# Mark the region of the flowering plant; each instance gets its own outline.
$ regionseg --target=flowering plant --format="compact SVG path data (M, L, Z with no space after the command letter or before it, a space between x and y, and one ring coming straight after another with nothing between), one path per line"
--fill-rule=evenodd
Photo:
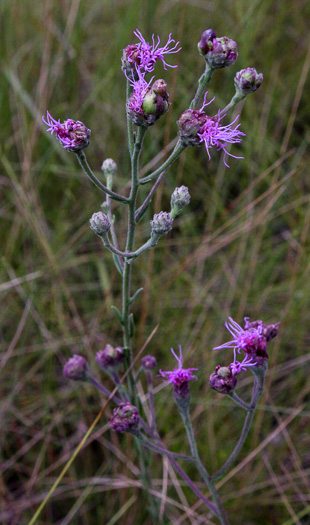
M230 110L250 93L258 90L263 78L254 68L245 68L235 75L235 94L225 108L216 110L212 116L206 114L205 109L214 99L208 102L206 89L214 71L233 65L238 56L237 43L226 37L218 37L211 28L202 34L198 49L205 62L205 70L198 82L198 88L191 103L178 120L179 136L173 151L160 167L145 177L140 177L139 161L144 139L148 129L169 110L170 105L167 82L147 76L154 72L156 63L161 62L164 69L177 66L166 62L166 56L178 53L181 49L170 33L166 45L161 46L159 37L153 36L150 44L137 29L134 34L138 41L123 50L122 67L127 83L127 100L126 104L129 154L131 162L131 188L128 197L115 191L114 177L118 165L111 159L106 159L102 166L105 184L95 176L87 161L84 150L90 143L90 130L81 122L70 119L61 122L54 119L48 112L43 121L64 149L75 154L85 174L106 196L101 211L95 212L90 219L90 227L112 254L113 260L122 280L122 309L113 307L123 333L123 342L116 347L110 344L97 352L95 361L109 376L116 386L112 393L94 377L84 357L75 355L64 365L63 374L69 379L92 383L117 405L109 422L112 431L131 433L136 443L144 484L149 497L150 513L155 520L158 516L157 504L152 494L152 483L144 456L150 451L166 456L174 468L196 495L218 519L221 524L227 525L229 521L214 482L221 478L236 459L247 437L258 401L262 395L268 360L267 345L278 333L278 323L269 326L260 321L251 322L246 317L244 329L230 318L226 325L234 339L214 349L233 349L233 361L227 366L217 365L209 380L211 389L227 396L247 413L240 438L233 452L218 472L211 475L199 455L190 417L190 384L197 379L198 368L183 368L183 353L180 345L179 356L172 350L178 365L173 371L158 371L167 385L172 384L174 399L185 427L191 453L186 455L169 451L159 433L156 423L153 388L156 359L153 355L143 356L139 370L134 368L139 355L135 356L133 345L134 322L131 306L142 289L131 292L131 277L135 261L140 255L156 246L162 237L172 230L174 222L190 202L190 193L185 185L175 189L171 197L171 209L154 215L150 223L149 239L140 247L135 247L135 234L138 223L148 207L155 192L172 164L186 148L204 145L209 159L213 148L224 152L223 161L228 168L226 157L243 158L228 152L227 145L240 143L245 135L240 129L239 116L229 123L223 124ZM120 250L111 201L117 201L128 210L128 227L125 250ZM239 374L248 370L254 374L254 383L251 401L247 403L235 393ZM209 500L189 477L180 465L180 461L193 463L205 482L213 501ZM150 412L150 424L146 421L136 384L141 374L145 374ZM138 208L139 188L153 181L153 186ZM243 359L239 361L236 356L243 353Z

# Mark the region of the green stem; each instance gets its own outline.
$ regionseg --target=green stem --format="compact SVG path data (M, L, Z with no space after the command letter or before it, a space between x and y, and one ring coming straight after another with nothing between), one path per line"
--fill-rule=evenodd
M140 178L139 184L143 185L155 179L160 175L161 175L163 171L167 171L167 170L186 148L186 145L181 142L181 140L178 140L177 144L168 158L160 167L151 174L141 179Z
M235 94L227 106L220 112L220 116L226 115L229 111L235 107L239 102L245 98L245 97L246 96L241 93L236 92Z
M139 166L139 159L144 137L148 128L140 127L139 126L133 152L131 159L131 172L132 182L130 195L128 203L129 204L128 215L128 228L126 248L126 252L132 252L134 244L135 230L135 215L136 199L139 186L139 180L138 176ZM131 337L130 324L130 294L131 272L131 264L127 259L124 264L122 294L123 340L127 355L127 361L126 366L129 367L132 361ZM135 387L132 369L128 375L129 387L133 402L135 401Z
M189 462L192 462L194 458L192 457L168 451L167 449L161 446L157 445L149 440L144 436L140 434L139 438L142 444L146 447L153 451L154 451L164 456L175 459L176 460L181 460Z
M206 63L205 71L204 72L201 76L198 82L198 87L195 95L190 105L190 109L197 109L198 105L199 107L202 101L206 91L206 88L210 81L212 76L213 70L210 66Z
M107 187L103 184L99 180L94 174L91 169L87 161L84 151L80 151L75 153L80 165L85 173L88 177L97 187L108 195L115 200L125 203L128 203L128 199L114 192Z
M186 431L192 454L194 458L195 464L197 469L200 473L205 482L209 489L211 494L217 510L217 514L219 518L221 525L230 525L225 511L219 495L216 489L211 477L205 468L200 459L194 434L188 411L188 409L184 410L179 410L182 417Z
M111 227L110 229L113 243L116 250L118 250L118 243L114 225L114 221L112 213L111 199L109 195L107 195L106 198L106 203L108 212L108 216L110 221ZM113 175L109 172L106 176L108 190L112 190L113 184ZM124 264L122 259L119 255L118 259L120 267L123 268Z
M130 157L132 157L134 148L134 144L133 129L132 123L128 116L127 112L127 108L126 108L127 128L128 142L128 146ZM126 104L132 92L132 87L128 79L127 78L126 89Z
M237 405L246 410L253 410L253 408L249 404L245 402L236 394L234 390L233 391L231 394L227 394L228 397L234 401Z
M239 454L246 440L251 427L252 422L254 417L256 407L259 400L263 392L263 388L265 375L265 371L258 372L253 370L251 370L255 377L250 408L247 411L247 413L239 440L233 451L227 460L224 464L212 477L213 480L218 480L222 478L233 463Z

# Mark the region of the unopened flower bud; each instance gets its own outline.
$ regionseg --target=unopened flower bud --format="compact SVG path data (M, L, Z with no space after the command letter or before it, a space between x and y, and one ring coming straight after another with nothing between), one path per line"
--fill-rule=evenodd
M93 231L99 236L104 234L105 233L110 229L111 225L108 216L104 213L100 211L93 214L89 222L90 222L90 226Z
M117 407L113 411L113 415L109 421L109 425L111 429L119 432L131 432L135 434L139 431L139 413L136 407L127 402L128 403L122 403Z
M153 92L163 97L168 94L167 93L168 87L166 82L162 79L159 79L155 81L152 87Z
M113 159L109 158L103 161L101 168L104 174L107 175L112 175L116 172L117 168L117 164L116 163Z
M153 370L156 366L157 362L155 357L151 355L146 355L141 359L141 363L144 368L148 370Z
M206 61L212 69L216 69L226 67L232 64L236 61L238 54L238 48L236 42L235 42L227 37L226 36L217 38L213 30L206 30L202 35L201 40L198 45L198 49L200 53L204 57Z
M152 221L150 221L152 232L160 235L168 233L172 228L173 220L168 212L163 212L162 210L159 214L155 214Z
M222 367L219 365L215 367L215 372L212 373L209 380L210 388L222 394L227 394L232 391L235 387L237 383L237 377L232 371L230 367Z
M260 86L263 80L263 73L258 74L255 68L247 68L242 70L237 73L234 79L234 82L237 93L239 93L245 96L250 93L256 91Z
M214 31L215 30L210 29L203 31L200 42L198 44L198 49L200 54L204 56L213 48L213 40L216 39L216 35Z
M74 354L66 363L63 368L63 375L68 378L75 380L83 381L88 379L89 369L86 361L81 355Z
M265 335L267 342L274 338L278 335L279 325L280 327L280 322L274 324L265 326L264 327L262 331L263 334Z
M180 118L177 122L179 129L179 134L182 141L186 146L201 146L201 138L197 135L201 130L202 126L207 122L207 118L206 114L202 111L197 110L193 109L188 109L184 111Z
M105 370L110 369L114 369L118 367L120 363L124 362L125 356L121 347L117 347L115 348L109 344L104 348L97 352L95 360L100 367Z
M183 185L183 186L176 188L175 189L171 197L171 210L170 214L172 218L173 218L180 214L183 208L189 204L190 200L190 195L187 187Z

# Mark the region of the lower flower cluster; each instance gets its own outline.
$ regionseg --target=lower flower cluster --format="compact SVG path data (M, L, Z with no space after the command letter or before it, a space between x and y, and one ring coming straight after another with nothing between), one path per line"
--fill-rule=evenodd
M215 371L211 374L209 382L212 389L223 394L227 394L235 389L237 382L237 376L240 372L245 371L250 367L266 367L268 360L267 347L267 343L277 335L280 323L269 325L264 324L261 320L250 322L248 317L244 318L245 324L244 329L229 316L229 321L224 324L233 337L233 339L213 349L214 350L229 348L233 349L234 355L234 361L227 367L216 366ZM246 355L241 362L237 360L237 355L242 353Z

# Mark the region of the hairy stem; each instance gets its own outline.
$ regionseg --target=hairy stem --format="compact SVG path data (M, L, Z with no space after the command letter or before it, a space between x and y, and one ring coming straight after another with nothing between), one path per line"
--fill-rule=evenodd
M236 394L234 390L233 391L231 394L227 394L228 397L234 401L237 405L246 410L253 410L253 409L250 404L249 404L245 402Z
M104 192L108 195L115 200L125 203L128 203L128 199L114 192L107 187L103 184L99 180L92 171L87 161L84 151L80 151L75 153L80 165L87 176L100 190Z
M152 450L162 455L166 455L167 457L180 460L187 461L189 462L194 460L194 458L192 457L168 451L165 447L158 445L150 441L146 438L140 434L140 440L143 445L151 450Z
M237 104L238 103L245 98L246 95L241 95L243 94L239 93L236 92L229 103L224 109L220 111L220 116L226 115L230 110L234 108Z
M139 172L139 158L144 138L147 128L139 127L138 130L133 152L131 159L131 172L132 180L131 191L129 199L128 220L128 227L126 247L126 252L132 252L134 244L135 230L135 214L136 200L139 183L138 170ZM127 261L125 261L123 274L122 293L123 338L124 342L124 347L128 355L127 363L126 364L128 369L132 361L131 339L130 322L130 293L131 271L131 264ZM129 379L131 395L134 395L134 381L132 371L129 375Z
M128 144L128 148L130 156L131 157L132 157L134 148L134 143L133 128L132 123L129 118L127 112L127 107L126 109L127 126ZM132 87L128 79L127 78L126 89L126 104L132 92Z
M164 172L166 172L168 169L186 148L186 145L181 142L181 140L178 140L177 144L168 158L160 167L151 174L141 179L140 178L139 184L145 184L155 179Z
M198 82L198 87L195 95L190 105L190 109L196 109L200 105L203 98L205 94L206 88L210 81L212 76L213 70L210 66L206 63L205 71L204 72L201 76Z
M200 473L205 482L209 489L216 507L218 516L222 525L230 525L225 511L219 495L216 489L211 477L205 468L200 459L195 438L194 435L192 426L189 415L188 410L184 411L180 410L180 413L182 417L186 431L192 454L194 458L195 464L197 469Z
M254 383L250 408L248 409L241 434L237 444L229 457L222 467L212 476L212 480L218 480L222 478L233 463L239 454L246 440L249 433L254 416L256 407L259 400L263 392L263 389L265 373L263 371L260 375L255 373L255 378Z

